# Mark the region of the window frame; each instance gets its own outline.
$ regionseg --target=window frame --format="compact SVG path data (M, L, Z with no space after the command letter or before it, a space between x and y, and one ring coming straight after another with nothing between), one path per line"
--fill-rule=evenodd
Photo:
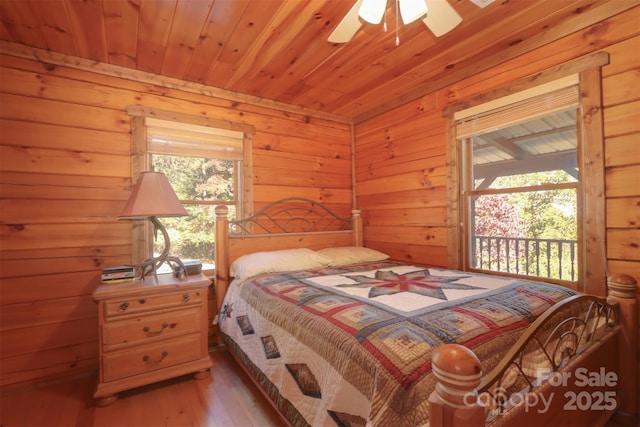
M580 114L577 118L581 138L578 148L578 166L580 173L580 181L577 192L578 202L578 240L580 244L578 251L579 275L576 285L576 290L602 296L606 295L606 273L607 269L606 248L604 241L606 234L605 211L604 146L602 108L601 67L609 63L609 55L605 52L598 53L572 61L561 66L536 74L535 79L527 78L516 81L507 86L492 90L470 99L452 104L444 109L443 114L448 121L446 133L447 142L448 198L448 267L454 269L464 269L464 263L466 232L464 228L464 219L465 211L461 204L461 180L465 173L462 169L461 153L456 134L456 121L453 116L456 112L572 75L577 73L580 95Z
M249 125L211 118L195 116L139 106L131 106L126 110L131 117L131 182L135 183L140 173L152 170L152 153L148 151L146 118L151 118L166 121L209 127L216 129L236 131L242 132L243 136L242 144L243 156L241 163L241 181L237 190L238 202L238 216L245 212L249 212L253 202L252 150L255 128ZM133 221L132 236L132 259L136 262L144 260L153 256L153 230L149 221ZM220 202L219 204L235 204L235 202ZM212 275L214 271L203 271L208 275Z
M572 190L576 196L576 206L581 200L577 197L581 174L578 172L577 180L560 183L547 182L522 187L498 188L487 187L479 188L474 187L476 178L472 145L474 137L499 128L505 128L537 118L546 116L569 109L576 111L576 116L573 123L577 130L580 126L579 83L577 74L521 92L469 109L458 112L453 116L456 121L456 136L460 150L460 162L465 173L460 182L460 204L464 207L462 216L463 222L462 262L463 268L471 271L543 280L573 287L580 277L579 272L582 268L579 251L576 255L577 274L575 280L571 280L484 269L472 266L472 247L475 234L472 230L474 223L472 219L475 214L473 200L480 197L495 195L560 190ZM582 244L580 236L576 236L578 250ZM579 131L577 136L578 146L582 143ZM577 159L577 149L575 155Z

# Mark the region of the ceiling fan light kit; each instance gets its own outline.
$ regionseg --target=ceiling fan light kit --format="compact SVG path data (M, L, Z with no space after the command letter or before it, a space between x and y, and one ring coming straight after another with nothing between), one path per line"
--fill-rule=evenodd
M404 25L421 19L436 37L440 37L453 29L461 22L462 18L455 9L449 4L448 0L391 0L396 2L396 14L398 9ZM349 42L364 23L379 24L384 16L387 5L387 0L357 0L353 6L329 36L328 41L332 43L344 43ZM479 7L484 8L496 0L469 0ZM385 20L385 32L386 30L386 18ZM396 46L398 41L396 35Z
M381 21L385 11L386 7L386 0L363 0L361 5L359 9L359 16L365 21L372 24L379 24Z
M408 24L424 16L428 10L425 0L393 0L399 3L400 14L405 25ZM387 0L363 0L359 10L359 16L365 21L372 24L379 24L381 21L386 9Z

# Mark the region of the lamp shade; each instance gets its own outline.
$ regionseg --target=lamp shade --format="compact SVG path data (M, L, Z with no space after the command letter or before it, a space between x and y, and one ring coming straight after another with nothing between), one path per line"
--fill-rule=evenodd
M121 219L145 219L151 217L169 217L186 216L188 213L177 197L166 176L159 172L145 172L140 174L136 184L127 202L118 218Z

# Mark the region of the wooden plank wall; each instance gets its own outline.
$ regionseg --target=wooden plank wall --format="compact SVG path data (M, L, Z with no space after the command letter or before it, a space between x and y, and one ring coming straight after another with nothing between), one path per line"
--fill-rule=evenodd
M83 373L97 369L97 313L91 295L103 266L127 263L131 256L130 225L116 220L130 187L130 124L125 108L133 104L249 124L256 128L253 155L254 207L285 196L303 196L327 203L347 215L352 203L350 129L347 123L224 100L6 55L0 57L0 226L0 388L4 389L46 379ZM446 266L448 245L446 225L446 123L441 110L450 103L480 94L522 77L602 49L610 53L612 63L603 69L603 78L607 181L607 250L609 272L627 272L640 279L640 212L639 98L637 84L640 67L640 40L637 23L638 7L598 25L511 60L489 72L480 73L356 126L356 158L357 200L365 221L365 244L391 254L393 258Z
M628 11L527 54L513 58L487 72L478 73L436 92L357 125L355 129L356 153L356 192L359 206L363 211L365 245L389 253L394 258L441 266L447 266L447 247L458 243L447 241L446 120L441 112L447 105L506 86L515 81L600 50L610 52L610 64L603 68L602 79L603 95L606 179L606 227L607 257L609 273L626 272L640 281L640 85L640 29L639 25L640 7Z
M116 219L128 196L131 183L130 119L126 112L127 106L136 105L248 124L255 127L253 151L253 197L256 209L278 197L301 196L325 203L348 217L352 206L351 126L346 123L218 99L202 95L5 55L0 58L0 195L1 242L0 247L0 388L5 389L53 377L69 376L97 369L97 309L90 295L99 281L101 267L131 262L131 223ZM214 302L211 291L209 315L213 317Z

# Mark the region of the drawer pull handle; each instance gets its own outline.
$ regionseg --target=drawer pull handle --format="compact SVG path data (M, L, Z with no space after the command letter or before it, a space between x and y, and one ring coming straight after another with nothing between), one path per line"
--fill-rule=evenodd
M184 293L182 299L183 302L187 302L191 299L190 298L188 293Z
M147 335L148 336L155 336L160 334L168 327L170 326L166 322L161 325L161 329L155 331L151 331L150 328L151 327L145 326L143 329L143 330Z
M119 308L119 311L126 311L130 305L129 302L125 302L121 304Z
M148 364L157 364L161 362L162 362L163 359L168 356L168 352L167 351L163 351L160 358L155 360L151 360L150 356L147 355L143 356L143 361L147 363Z

